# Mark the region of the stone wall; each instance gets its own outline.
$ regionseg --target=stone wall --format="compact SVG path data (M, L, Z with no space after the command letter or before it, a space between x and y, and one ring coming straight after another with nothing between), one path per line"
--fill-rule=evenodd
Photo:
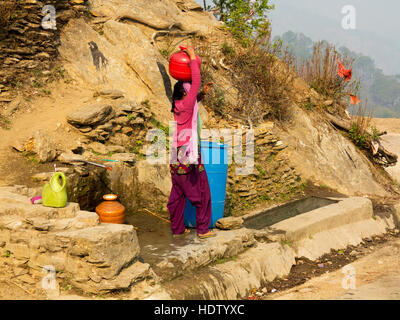
M87 292L98 293L121 289L127 289L136 283L154 276L150 266L139 261L140 248L134 227L130 225L123 225L99 223L98 215L94 212L82 211L77 203L69 203L66 207L57 209L43 206L39 204L31 205L29 198L32 194L32 189L20 186L0 188L0 250L2 255L8 255L11 261L16 261L15 265L29 264L29 273L32 278L43 279L43 268L54 268L57 281L63 280L74 286Z
M0 5L4 7L8 3L17 3L11 18L7 24L0 28L0 101L7 102L12 101L9 89L15 86L22 86L22 83L31 78L36 73L49 73L58 54L58 47L60 43L60 34L63 27L68 20L75 17L86 16L88 11L86 4L86 0L52 0L44 1L32 0L22 1L6 0ZM42 14L42 8L46 5L53 5L56 11L56 30L42 28L42 19L48 14Z
M237 169L241 167L235 164L229 167L228 173L227 196L225 210L225 215L241 216L252 210L261 206L266 207L287 201L295 197L302 195L304 185L300 175L296 171L294 167L290 165L288 157L282 156L282 151L287 148L287 144L281 140L279 136L274 130L274 125L271 121L262 124L254 129L254 170L248 175L238 175ZM245 133L243 137L242 145L245 146Z
M129 212L135 211L142 206L154 210L159 210L161 201L166 203L170 189L169 169L167 164L155 166L149 164L145 161L146 143L145 138L148 131L162 125L154 117L146 103L140 103L124 98L124 93L118 90L103 89L93 94L102 101L95 104L84 105L68 115L67 120L70 125L80 131L86 140L80 147L81 154L64 153L57 159L63 161L72 157L107 164L102 158L108 158L117 162L108 162L112 168L112 172L107 170L104 176L104 182L111 191L119 196L121 202ZM168 181L164 181L167 176Z

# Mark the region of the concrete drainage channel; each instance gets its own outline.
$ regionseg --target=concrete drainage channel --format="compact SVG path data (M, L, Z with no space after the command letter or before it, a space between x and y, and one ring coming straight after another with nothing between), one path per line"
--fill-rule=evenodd
M255 212L244 217L244 227L238 230L228 231L218 231L218 237L207 240L197 245L189 245L177 251L157 266L167 275L170 270L171 280L163 281L161 286L146 299L239 299L245 296L254 288L260 287L263 283L272 281L277 277L287 276L295 262L295 258L305 257L314 260L333 249L340 249L350 245L357 245L366 237L383 234L399 225L400 211L400 204L396 205L391 213L382 217L374 215L372 203L369 199L360 197L350 198L334 198L312 199L307 205L318 207L308 212L299 212L294 216L265 227L260 227L268 218L268 212ZM278 212L282 212L281 208L277 207ZM305 203L299 202L300 207Z
M239 299L247 295L252 289L289 274L297 256L314 260L332 249L339 249L359 244L364 238L385 233L399 225L400 213L400 204L394 206L392 211L384 216L374 216L372 204L368 198L313 198L295 201L266 211L255 212L244 217L244 225L241 229L225 231L216 230L217 237L201 240L192 232L180 243L173 243L172 247L152 261L140 258L145 249L139 240L133 225L100 224L96 212L81 211L77 203L69 203L66 208L56 209L30 204L29 198L35 191L23 186L0 187L0 254L8 253L10 265L29 264L31 275L39 285L43 276L43 266L53 265L59 279L66 279L77 288L89 293L104 293L117 290L124 290L126 299Z

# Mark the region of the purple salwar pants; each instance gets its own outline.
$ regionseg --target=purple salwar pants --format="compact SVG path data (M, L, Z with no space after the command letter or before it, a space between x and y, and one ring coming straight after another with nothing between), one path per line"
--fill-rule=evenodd
M185 197L187 197L192 204L192 205L196 207L196 229L198 234L204 234L208 232L211 219L211 195L207 175L205 170L199 172L197 165L191 172L184 174L172 174L172 187L170 197L167 205L170 215L171 227L173 234L181 234L185 231L184 220L184 213L186 201Z

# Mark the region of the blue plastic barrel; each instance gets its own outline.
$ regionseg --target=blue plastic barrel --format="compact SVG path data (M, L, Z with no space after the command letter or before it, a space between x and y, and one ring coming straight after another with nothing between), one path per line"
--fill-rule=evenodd
M226 189L228 165L227 145L224 144L206 141L200 141L202 160L204 164L209 183L211 195L211 220L209 228L214 228L216 221L223 217L224 210ZM196 224L196 209L187 198L184 214L184 222L185 226L194 228Z

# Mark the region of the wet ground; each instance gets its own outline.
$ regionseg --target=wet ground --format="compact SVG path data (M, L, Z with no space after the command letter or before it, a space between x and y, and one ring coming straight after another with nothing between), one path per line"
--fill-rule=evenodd
M195 229L190 229L190 234L180 238L173 238L170 228L170 223L145 211L142 211L137 213L127 215L126 219L128 223L133 225L136 229L141 249L141 257L145 263L148 263L153 266L162 261L171 251L175 251L179 247L180 247L199 242Z

